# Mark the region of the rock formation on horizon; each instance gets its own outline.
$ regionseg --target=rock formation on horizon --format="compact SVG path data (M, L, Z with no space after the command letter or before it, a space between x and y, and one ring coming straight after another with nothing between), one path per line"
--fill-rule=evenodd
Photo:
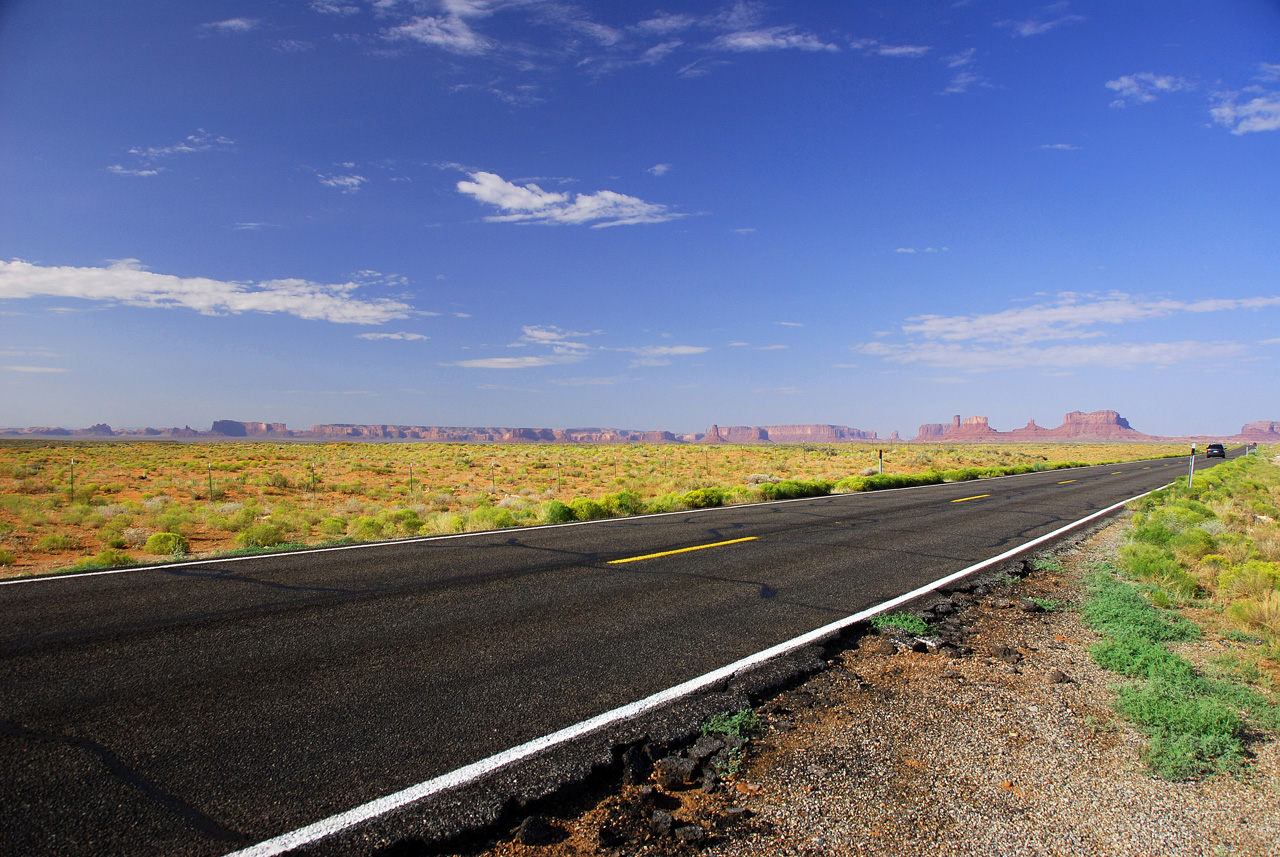
M1047 429L1030 420L1024 428L1003 432L991 428L986 416L974 416L962 420L957 414L950 424L926 424L921 426L915 441L949 442L970 441L1088 440L1097 441L1147 441L1159 439L1134 430L1125 418L1112 409L1086 413L1075 411L1065 414L1062 425L1055 429Z

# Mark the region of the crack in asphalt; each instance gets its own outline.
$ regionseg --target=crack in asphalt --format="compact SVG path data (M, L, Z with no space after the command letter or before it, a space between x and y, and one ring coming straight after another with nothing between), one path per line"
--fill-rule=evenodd
M0 732L16 739L41 743L56 743L69 744L97 755L115 777L140 791L153 801L184 820L189 826L208 838L226 842L242 843L250 840L247 835L227 828L174 795L167 792L129 767L114 752L104 745L91 739L45 733L22 726L0 717Z

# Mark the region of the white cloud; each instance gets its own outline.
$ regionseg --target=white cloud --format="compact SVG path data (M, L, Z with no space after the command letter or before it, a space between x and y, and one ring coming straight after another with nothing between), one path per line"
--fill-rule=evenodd
M792 327L801 327L804 325L801 323L792 322L784 321L780 321L776 323L781 326Z
M1103 367L1107 368L1166 367L1182 363L1235 358L1244 354L1246 348L1238 343L1182 341L1166 343L1131 343L1075 345L990 347L929 342L898 345L876 342L854 346L854 351L898 363L917 364L977 372L1003 369Z
M899 247L893 252L901 254L914 254L917 252L915 248L911 247Z
M206 315L236 314L244 312L282 313L310 320L323 320L336 323L377 324L410 316L413 308L403 302L385 299L361 299L353 296L360 283L320 284L300 279L278 279L249 284L196 277L185 278L155 273L143 269L136 260L125 259L104 268L36 265L19 260L0 262L0 299L12 300L39 297L71 298L156 308L188 308Z
M629 382L635 380L625 375L608 377L582 377L550 380L549 383L559 386L577 387L594 386L611 386Z
M826 43L813 34L797 30L795 26L776 26L767 28L737 31L720 35L709 45L710 49L738 52L747 52L792 49L834 52L840 50L837 45Z
M570 194L545 191L536 184L516 185L488 171L469 172L472 181L458 181L456 190L508 213L485 216L487 222L514 222L556 224L589 224L594 228L645 223L659 223L686 216L672 211L665 205L646 202L638 198L606 190L588 194Z
M527 344L551 347L554 353L564 355L581 355L591 349L589 345L575 340L598 334L599 332L568 331L556 326L531 325L522 327L522 333L519 344Z
M678 14L660 14L655 17L638 22L633 28L641 32L663 35L688 29L695 25L696 19L688 15Z
M1140 72L1130 75L1126 75L1105 83L1106 87L1117 92L1119 97L1110 103L1112 107L1122 107L1132 104L1152 102L1162 95L1194 88L1192 84L1184 79L1169 75L1159 75L1149 72Z
M852 48L863 53L888 57L911 58L917 58L922 57L932 50L932 46L902 45L888 45L873 39L860 39L849 43Z
M975 72L961 72L954 75L946 87L942 90L942 94L962 94L968 92L973 86L990 86L984 78Z
M459 361L449 365L467 368L496 369L504 370L533 368L570 362L574 362L581 358L550 355L544 356L498 357Z
M1247 349L1241 343L1180 341L1176 342L1121 343L1101 342L1079 343L1070 340L1099 340L1108 335L1100 327L1165 318L1175 315L1280 308L1280 296L1190 301L1138 299L1120 292L1103 297L1060 294L1055 302L1032 305L994 313L959 316L919 316L908 319L900 329L913 340L903 343L872 342L853 346L855 351L895 362L950 367L973 371L1007 368L1108 366L1169 366L1188 361L1241 356ZM1055 341L1069 341L1064 344L1045 344Z
M632 353L638 356L632 360L631 366L659 366L668 365L672 362L668 358L674 356L686 356L700 354L710 351L710 347L676 345L678 346L650 346L614 348L609 350Z
M138 177L148 177L157 175L161 172L161 168L139 169L131 169L123 167L121 164L115 164L107 167L107 170L118 175L126 175Z
M1051 150L1072 151L1077 150L1081 147L1075 145L1064 143L1057 143L1053 144L1041 144L1040 149Z
M352 174L348 175L330 175L317 173L317 178L323 185L335 188L346 194L356 193L367 180L364 176Z
M1237 103L1237 93L1229 93L1218 95L1219 103L1209 111L1215 122L1227 128L1236 136L1251 132L1268 131L1280 129L1280 92L1264 92L1243 103Z
M459 54L480 54L493 47L490 41L474 31L461 15L455 14L442 17L415 17L408 23L386 30L386 38L393 40L401 40L406 39Z
M968 64L972 62L976 53L976 48L971 47L960 52L943 57L942 61L946 63L949 68L957 68Z
M304 40L292 39L278 40L275 45L275 49L282 53L303 53L314 49L314 43Z
M1267 308L1280 306L1280 296L1239 299L1208 299L1199 301L1141 300L1121 292L1101 298L1068 294L1060 295L1056 303L1031 305L994 313L965 316L918 316L907 320L902 328L903 332L948 341L977 341L1027 343L1049 339L1076 339L1102 336L1102 332L1087 330L1094 325L1117 324L1162 318L1182 313L1198 313Z
M8 371L23 373L40 374L50 374L63 373L68 370L62 368L38 366L16 365L9 365L4 367Z
M739 228L732 230L735 233L741 235L748 235L756 233L757 229L753 227L745 227L743 228Z
M1014 37L1027 37L1042 34L1065 24L1077 23L1086 20L1083 16L1072 14L1068 14L1053 18L1042 18L1017 21L1008 20L997 22L995 26L1010 29Z
M202 25L203 28L220 32L246 32L257 28L261 22L257 19L238 17L216 22L206 23Z
M670 169L672 165L668 163L660 163L648 168L647 172L659 177L665 175Z
M789 346L781 344L776 344L775 345L761 346L755 350L768 351L785 350L789 348Z
M313 0L310 4L311 9L318 13L345 17L359 13L360 8L353 4L342 2L339 0Z
M368 340L390 340L413 341L420 341L430 339L425 335L401 331L392 333L377 333L373 332L358 334L357 338Z

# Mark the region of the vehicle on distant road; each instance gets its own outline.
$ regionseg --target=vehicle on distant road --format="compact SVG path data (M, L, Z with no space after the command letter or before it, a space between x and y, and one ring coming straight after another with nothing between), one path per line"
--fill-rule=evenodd
M1206 457L1209 458L1217 457L1225 459L1226 457L1226 453L1224 445L1220 443L1210 443L1206 449Z

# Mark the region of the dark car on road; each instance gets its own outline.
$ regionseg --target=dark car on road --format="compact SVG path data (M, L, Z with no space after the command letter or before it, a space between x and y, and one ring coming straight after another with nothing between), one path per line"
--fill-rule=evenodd
M1209 458L1217 457L1225 459L1226 457L1226 453L1224 445L1220 443L1209 443L1206 449L1206 457Z

